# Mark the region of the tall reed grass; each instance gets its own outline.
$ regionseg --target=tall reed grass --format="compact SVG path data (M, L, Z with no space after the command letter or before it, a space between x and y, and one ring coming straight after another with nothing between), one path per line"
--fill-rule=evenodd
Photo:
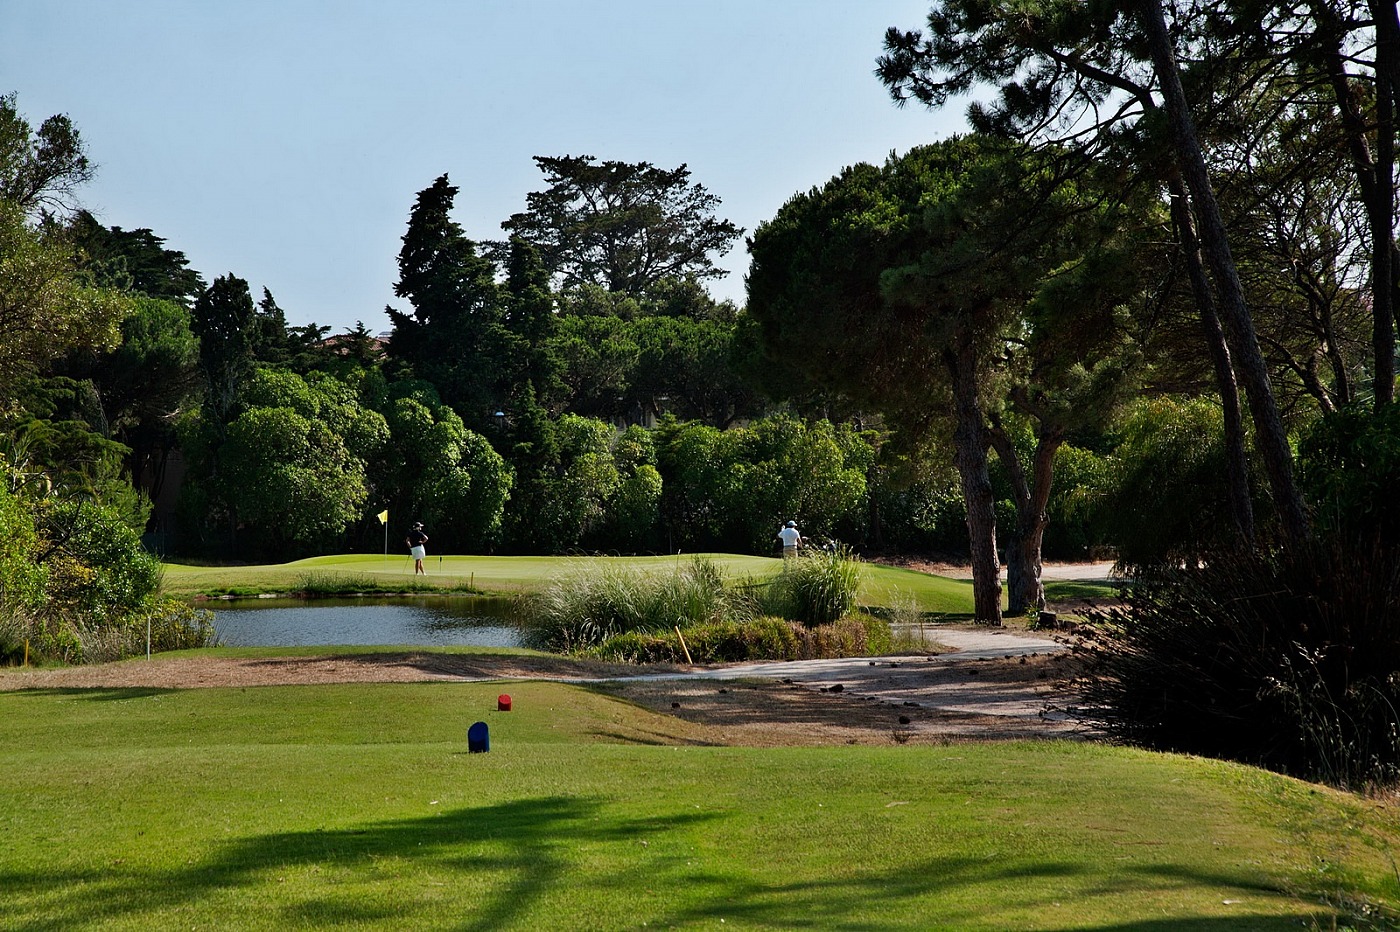
M768 616L741 621L729 620L698 625L684 631L685 647L674 631L633 631L615 636L586 652L592 657L628 663L714 663L765 660L800 660L839 657L884 655L896 652L903 642L892 635L889 624L871 615L855 615L826 625L812 626L784 619Z
M785 563L783 571L769 582L767 586L756 591L759 613L767 615L775 615L813 626L828 624L846 616L854 609L862 578L861 563L852 552L843 545L824 550L809 550Z
M529 647L567 653L585 650L624 632L669 630L674 626L687 627L728 618L734 602L715 563L697 556L668 574L620 565L609 565L571 572L524 601L520 610L522 638Z
M700 556L666 574L622 566L593 567L567 574L537 594L525 598L518 612L525 644L552 652L574 653L607 650L607 655L624 659L684 659L674 628L680 628L698 645L691 657L719 660L867 654L873 630L882 644L889 641L889 625L872 618L839 629L832 626L853 612L861 579L860 563L846 549L838 549L791 560L778 575L728 586L716 564Z

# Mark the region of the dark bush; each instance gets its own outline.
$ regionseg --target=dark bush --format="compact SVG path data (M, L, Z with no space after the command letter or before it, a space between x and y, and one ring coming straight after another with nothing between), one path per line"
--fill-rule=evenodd
M1368 406L1350 406L1321 418L1300 446L1300 478L1319 524L1331 532L1380 539L1388 546L1400 546L1400 497L1394 493L1400 478L1400 406L1388 405L1377 411Z
M1216 554L1200 567L1161 572L1133 583L1122 607L1097 616L1102 633L1082 686L1086 718L1117 738L1141 746L1236 760L1345 787L1391 784L1400 779L1400 737L1397 733L1397 711L1400 707L1400 550L1327 538L1286 554Z

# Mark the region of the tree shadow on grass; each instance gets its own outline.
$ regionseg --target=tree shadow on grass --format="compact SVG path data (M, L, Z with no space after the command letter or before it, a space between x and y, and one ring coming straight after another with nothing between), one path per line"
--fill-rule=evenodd
M913 859L897 872L851 870L844 877L766 885L727 881L715 876L686 878L685 883L710 885L712 894L705 903L653 917L652 924L667 927L687 927L723 921L736 927L838 929L907 928L951 929L1028 927L1024 912L1067 915L1062 924L1033 924L1035 928L1070 931L1092 916L1095 929L1123 932L1224 932L1328 927L1333 911L1294 900L1294 909L1251 909L1249 904L1288 898L1277 889L1255 878L1168 865L1145 865L1120 878L1095 883L1082 866L1068 862L1000 863L977 858L938 858L920 862ZM1121 896L1126 902L1145 893L1168 894L1178 890L1183 901L1198 896L1202 887L1237 891L1239 916L1172 916L1168 918L1127 918L1112 924L1100 924L1105 902ZM1045 889L1045 881L1062 882L1053 896L1032 891ZM986 889L987 899L980 903L968 891ZM939 905L921 910L919 902Z
M898 869L863 867L858 851L834 870L758 871L742 856L726 864L724 826L710 824L724 815L699 812L620 820L599 800L549 796L331 829L270 833L220 844L209 856L172 871L117 864L55 872L45 867L0 873L0 886L22 928L42 930L209 918L208 898L220 904L217 919L226 927L361 924L451 926L468 931L524 926L555 908L584 882L591 890L579 902L635 897L642 888L674 892L632 918L661 926L714 926L720 918L739 927L836 929L1014 927L1029 913L1067 918L1038 928L1076 929L1076 901L1095 903L1086 915L1102 915L1106 903L1156 902L1191 901L1207 891L1241 899L1238 917L1179 916L1147 919L1125 916L1117 924L1094 927L1134 932L1296 929L1310 921L1323 928L1330 911L1287 897L1255 875L1163 863L1100 876L1082 862L909 857ZM565 925L596 928L612 922L580 912ZM721 842L698 854L689 843L697 833ZM431 890L451 884L450 903L434 897ZM607 845L627 845L626 853L599 851ZM284 877L297 883L279 896ZM729 841L745 845L746 834Z
M176 871L148 870L118 864L96 869L0 873L0 885L19 907L26 930L56 930L132 920L159 911L190 906L210 896L246 890L249 913L226 916L229 927L286 923L298 925L384 921L411 927L416 912L427 906L407 889L386 904L382 896L358 896L328 881L325 895L306 897L291 905L279 905L277 895L256 892L254 888L280 883L279 876L303 870L373 872L388 861L409 863L460 883L474 875L486 875L485 893L457 928L489 930L519 922L541 896L568 883L569 853L576 846L651 838L712 818L701 813L620 821L600 817L601 803L574 798L546 797L442 812L422 817L378 822L350 828L273 833L230 842L205 859ZM279 909L279 917L252 911Z
M182 690L171 688L145 687L40 687L12 691L9 695L24 697L58 697L97 702L120 701L147 698L177 693Z

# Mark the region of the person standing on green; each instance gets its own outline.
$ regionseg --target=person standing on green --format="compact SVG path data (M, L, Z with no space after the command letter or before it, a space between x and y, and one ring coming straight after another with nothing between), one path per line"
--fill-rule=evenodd
M796 521L790 520L778 531L777 538L782 543L783 557L785 561L795 557L798 550L805 542L797 528Z
M408 534L405 541L415 561L414 575L426 575L423 563L426 553L425 546L429 538L423 530L423 525L420 521L413 525Z

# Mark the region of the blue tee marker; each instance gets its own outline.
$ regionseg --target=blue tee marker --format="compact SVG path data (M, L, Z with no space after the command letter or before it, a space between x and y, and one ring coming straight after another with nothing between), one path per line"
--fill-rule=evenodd
M470 753L484 753L490 751L489 728L485 722L478 721L469 728L468 735L468 749Z

